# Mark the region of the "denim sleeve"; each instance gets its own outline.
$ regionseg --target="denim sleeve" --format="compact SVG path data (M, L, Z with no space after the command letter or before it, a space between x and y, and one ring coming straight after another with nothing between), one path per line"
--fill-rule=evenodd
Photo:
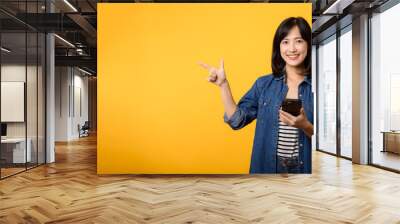
M311 98L312 96L311 101L311 107L312 109L310 119L310 121L313 125L314 123L314 93L311 93Z
M237 130L242 128L253 121L257 116L258 107L259 91L258 87L257 86L257 80L253 85L251 89L241 98L237 106L237 108L233 115L228 119L228 118L225 112L224 115L224 122L228 124L233 130Z

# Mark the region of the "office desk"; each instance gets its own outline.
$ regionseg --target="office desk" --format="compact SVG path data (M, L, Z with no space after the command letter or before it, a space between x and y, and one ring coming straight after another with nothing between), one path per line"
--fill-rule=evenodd
M383 148L382 152L390 152L398 154L400 154L400 133L399 131L393 132L395 131L383 131L380 133L383 133Z
M27 138L27 142L26 153L25 155L25 138L8 138L4 139L1 139L1 153L2 159L6 159L6 163L20 163L31 162L31 146L32 142L30 138Z

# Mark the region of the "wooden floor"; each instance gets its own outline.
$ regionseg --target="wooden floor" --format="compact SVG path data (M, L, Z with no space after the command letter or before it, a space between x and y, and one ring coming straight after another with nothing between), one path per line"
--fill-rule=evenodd
M19 164L18 167L11 167L1 168L0 173L1 171L1 178L5 178L9 176L14 175L18 173L26 171L28 169L32 169L36 167L37 165L36 163L34 164L31 163L31 164L28 163L26 168L24 164Z
M0 168L1 170L1 175L2 179L4 177L10 176L12 175L26 170L25 166L24 168Z
M373 155L373 163L379 165L393 169L398 170L400 170L400 154L396 154L391 152L383 152L376 150Z
M290 175L286 177L279 175L132 175L98 176L96 172L96 142L94 136L67 144L58 144L56 148L56 163L37 168L0 181L0 223L154 223L364 223L378 224L400 223L400 175L368 166L352 165L350 161L341 159L319 152L313 153L313 175Z

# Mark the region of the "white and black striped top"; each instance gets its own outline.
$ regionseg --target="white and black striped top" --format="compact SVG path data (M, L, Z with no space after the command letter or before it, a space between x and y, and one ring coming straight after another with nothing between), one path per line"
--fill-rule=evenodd
M298 156L299 152L298 139L298 128L286 125L284 122L280 121L279 124L278 140L277 153L278 156L288 158Z

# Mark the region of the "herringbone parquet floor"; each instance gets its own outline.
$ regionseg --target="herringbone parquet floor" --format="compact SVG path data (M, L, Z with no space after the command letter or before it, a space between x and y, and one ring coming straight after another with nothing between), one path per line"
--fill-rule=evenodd
M98 176L96 172L96 142L94 137L90 137L66 144L56 144L56 163L40 167L4 180L0 181L0 223L173 223L366 223L377 224L400 223L400 175L368 166L352 165L351 162L318 152L313 154L313 175L290 175L286 177L279 175L132 175Z

